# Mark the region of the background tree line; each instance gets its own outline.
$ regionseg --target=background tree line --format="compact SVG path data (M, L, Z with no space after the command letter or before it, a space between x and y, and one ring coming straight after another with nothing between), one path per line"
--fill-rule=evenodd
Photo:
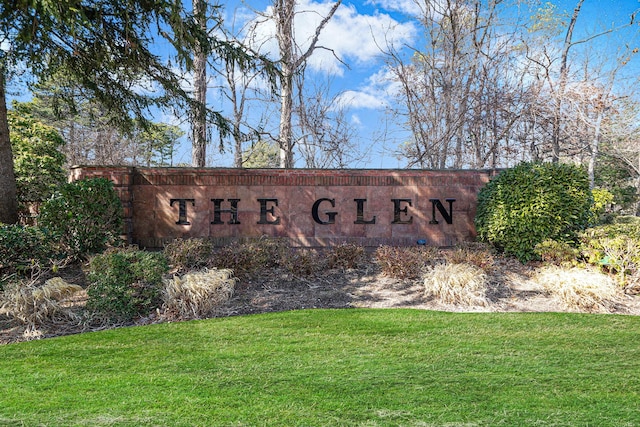
M13 105L13 114L31 118L56 130L64 142L56 148L66 156L66 164L108 164L173 165L176 144L183 132L179 126L153 122L153 109L160 108L189 123L193 166L208 166L207 146L232 151L234 167L294 167L337 168L359 166L369 150L347 118L348 107L331 87L331 79L308 78L308 61L319 49L336 54L332 46L322 45L320 37L343 2L328 2L307 40L296 39L296 18L305 13L297 0L276 0L263 12L254 11L253 19L228 20L221 6L200 0L186 6L179 2L119 0L84 2L72 0L64 3L3 1L0 13L0 72L2 95L26 72L33 97L31 102ZM589 170L591 185L614 190L619 204L635 204L640 186L640 101L632 88L639 82L627 68L637 60L638 39L628 40L615 51L602 51L621 28L638 27L633 13L625 23L576 36L575 29L585 0L577 0L571 12L562 14L554 4L528 0L415 0L413 19L422 31L419 45L399 47L379 39L380 54L385 58L387 79L395 88L395 103L388 108L391 118L411 135L398 146L396 155L410 168L496 168L512 166L524 160L581 163ZM17 200L7 116L0 108L0 186L3 201ZM0 208L0 222L15 222L16 205L6 202ZM264 25L273 25L277 48L258 31ZM225 106L224 112L206 104L212 91ZM154 51L161 40L162 56Z

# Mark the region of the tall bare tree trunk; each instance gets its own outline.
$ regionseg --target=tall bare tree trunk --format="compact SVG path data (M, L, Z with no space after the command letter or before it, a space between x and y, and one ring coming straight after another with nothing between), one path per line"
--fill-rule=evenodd
M294 145L292 125L294 86L294 75L311 55L316 48L320 33L335 13L342 0L338 0L316 28L308 49L303 53L297 53L293 28L294 24L296 0L274 0L274 7L276 26L276 35L279 45L281 69L280 84L281 118L278 141L280 148L280 168L293 168L293 153Z
M198 42L194 55L194 88L196 105L192 120L192 165L195 167L204 167L206 163L207 127L206 107L207 77L206 71L207 61L206 53L203 47ZM193 8L194 16L201 28L206 31L207 26L206 9L206 0L193 0Z
M567 82L567 72L568 53L573 44L572 39L573 31L582 5L584 0L580 0L575 8L567 30L561 56L561 61L559 81L556 93L556 100L554 110L553 124L552 141L552 160L554 163L559 161L560 157L560 131L562 119L561 119L563 100Z
M590 186L592 190L595 186L595 168L597 159L599 155L599 151L601 132L601 128L604 112L601 110L599 110L596 120L593 139L590 145L590 155L588 165L588 174Z
M279 131L280 157L280 167L285 168L293 168L293 140L292 121L293 99L293 77L290 70L284 71L287 67L283 66L283 75L281 79L281 115Z
M281 85L280 99L281 103L281 115L279 131L280 159L280 167L285 168L293 168L293 146L292 123L293 95L293 75L295 68L293 28L293 24L295 9L295 0L276 0L278 14L277 15L277 34L282 64L280 81Z
M6 80L3 67L0 65L0 197L0 223L9 224L17 223L18 219L17 206L17 195L16 182L13 164L13 157L9 131L6 104L6 91L5 93Z

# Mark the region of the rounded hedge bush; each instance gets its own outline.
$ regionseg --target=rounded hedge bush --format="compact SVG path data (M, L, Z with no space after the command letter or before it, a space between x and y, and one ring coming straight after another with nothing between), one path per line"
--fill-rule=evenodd
M114 321L130 321L136 317L145 315L161 305L163 280L164 274L168 272L169 268L166 258L162 252L148 252L133 247L121 249L113 249L97 255L91 259L88 268L87 279L89 283L87 290L88 298L87 307L91 312L100 314Z
M503 171L479 192L475 224L479 240L491 243L498 249L516 257L523 262L537 258L534 248L538 244L549 239L561 242L575 242L577 232L584 229L588 224L592 199L588 177L583 169L574 165L551 163L533 163L525 162L513 168Z
M104 178L95 178L76 181L72 183L62 185L54 195L41 206L38 221L38 225L58 237L63 249L73 258L78 258L103 251L107 246L118 242L123 231L122 210L122 204L112 182Z

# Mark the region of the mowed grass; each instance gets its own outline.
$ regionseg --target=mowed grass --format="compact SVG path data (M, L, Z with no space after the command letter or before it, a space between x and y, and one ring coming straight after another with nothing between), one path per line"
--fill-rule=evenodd
M0 425L57 426L539 426L640 426L640 318L634 316L530 313L447 313L411 310L352 310L311 310L126 328L10 345L0 347Z

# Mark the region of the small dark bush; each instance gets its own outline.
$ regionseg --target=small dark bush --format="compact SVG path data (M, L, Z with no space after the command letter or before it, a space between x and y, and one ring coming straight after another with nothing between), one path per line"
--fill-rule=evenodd
M102 178L97 178L78 181L61 186L58 192L41 206L38 221L39 226L58 238L64 250L73 258L79 258L102 251L109 245L119 242L119 237L122 232L122 205L113 185L109 180Z
M182 273L191 270L199 270L207 266L214 251L214 246L210 240L203 238L194 238L190 239L177 239L166 245L163 251L169 263L177 272Z
M288 272L296 276L305 277L311 276L323 270L326 265L325 261L317 251L312 249L298 249L294 250L292 249L285 266Z
M161 305L162 280L164 274L168 272L168 264L164 255L160 252L151 252L141 251L134 248L126 249L113 249L94 257L90 261L87 277L89 284L87 291L88 296L87 309L115 321L128 321L138 316L144 315Z
M382 270L383 274L390 277L400 279L412 279L420 277L425 269L435 256L435 249L426 247L404 247L382 246L375 251L375 258Z
M572 165L548 163L523 163L513 168L504 171L486 185L479 193L477 211L475 222L479 240L487 242L509 255L515 255L522 263L537 258L534 248L537 244L549 239L564 242L575 241L577 233L585 228L588 223L592 199L587 173L582 169Z
M360 266L364 263L366 255L365 248L360 245L348 243L337 245L330 248L327 253L327 264L329 268L350 269L356 268Z
M20 275L30 275L35 271L49 267L58 258L55 240L48 231L37 227L16 225L0 226L0 275L16 273Z
M229 245L215 251L210 261L210 267L221 269L228 269L232 270L237 278L242 279L259 276L264 270L287 266L291 252L291 248L286 241L279 239L273 239L265 238L242 243L235 242Z

